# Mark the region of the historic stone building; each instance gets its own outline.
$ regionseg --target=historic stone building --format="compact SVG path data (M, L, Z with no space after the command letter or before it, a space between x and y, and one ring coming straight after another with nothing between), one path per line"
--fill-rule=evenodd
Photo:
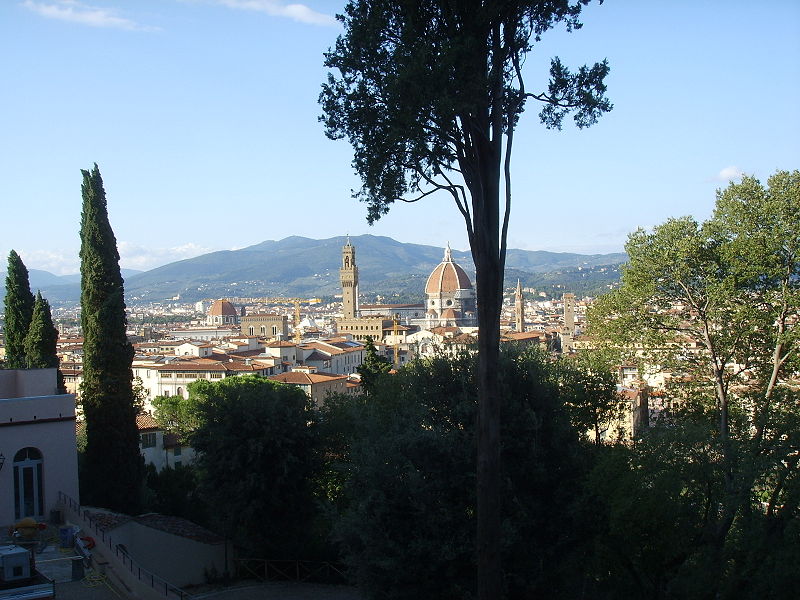
M353 339L364 342L369 337L376 341L382 340L384 335L384 328L392 324L391 318L384 315L372 315L368 317L362 317L359 310L358 299L358 268L356 262L355 248L348 237L347 241L342 250L342 265L340 269L340 280L342 288L343 302L343 316L336 321L338 334L350 334Z
M425 325L428 329L442 326L469 327L477 325L475 292L467 274L462 267L453 261L450 247L448 243L442 262L433 271L427 281L425 289L427 310L425 321Z
M286 315L268 314L265 313L261 314L252 314L241 317L241 334L247 336L257 336L262 338L283 340L288 338L288 319Z
M340 271L343 299L343 317L337 320L337 331L341 334L350 334L355 340L364 341L369 337L376 341L383 340L394 332L394 319L400 324L429 328L438 327L474 327L477 322L475 293L468 276L462 267L453 262L450 247L446 248L443 261L436 267L428 278L425 290L426 300L424 304L380 304L358 307L358 270L355 257L355 249L348 240L342 251L342 265Z
M520 280L518 278L518 282L514 297L515 307L515 331L522 333L525 331L524 318L524 298Z
M223 299L219 299L214 301L208 312L206 322L207 326L236 325L239 321L239 315L234 306L228 301Z
M342 250L342 266L340 269L340 280L342 288L343 298L343 319L354 319L359 316L358 303L358 269L356 265L356 259L355 248L351 243L348 235L347 241Z
M563 326L561 332L561 351L564 353L570 353L574 351L575 325L575 295L572 293L565 293L563 296Z

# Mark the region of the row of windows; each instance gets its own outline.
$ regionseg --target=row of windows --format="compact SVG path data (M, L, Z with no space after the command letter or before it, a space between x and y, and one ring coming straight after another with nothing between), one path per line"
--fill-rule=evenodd
M278 326L271 326L271 335L275 337L278 333ZM266 326L260 326L260 335L267 335L267 330ZM255 335L255 329L252 325L249 328L249 335L251 336Z
M140 444L142 448L152 448L156 447L157 443L156 434L155 432L148 432L140 435ZM176 446L173 450L173 456L177 457L182 455L182 449L180 446Z
M161 378L177 378L190 379L205 378L205 375L201 373L183 372L161 372L160 375ZM211 373L210 376L212 379L216 375L221 377L221 373Z

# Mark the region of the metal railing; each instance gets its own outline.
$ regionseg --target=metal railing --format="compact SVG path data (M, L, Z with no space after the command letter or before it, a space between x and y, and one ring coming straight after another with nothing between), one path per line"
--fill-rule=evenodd
M192 595L171 584L162 578L137 564L125 551L121 549L119 544L114 544L112 538L96 520L92 518L90 511L81 507L79 503L63 492L58 492L59 500L65 508L88 524L95 536L95 544L103 543L115 556L129 573L140 581L168 599L175 598L182 600L191 600Z
M237 576L245 578L253 577L262 581L286 581L345 584L349 582L343 565L321 561L283 560L272 560L252 558L242 558L234 560Z

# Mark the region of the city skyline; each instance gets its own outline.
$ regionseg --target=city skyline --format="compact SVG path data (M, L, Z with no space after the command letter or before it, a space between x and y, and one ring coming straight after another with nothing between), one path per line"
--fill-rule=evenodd
M18 251L28 267L65 275L78 271L81 171L97 162L104 177L109 213L124 267L142 270L216 250L234 249L295 234L316 239L368 233L415 243L467 249L465 227L454 205L442 195L411 206L399 204L373 228L366 225L366 207L349 196L360 185L351 168L352 150L346 142L325 139L317 99L325 75L322 54L342 31L331 16L343 9L344 1L293 4L271 0L145 0L132 4L118 1L26 0L4 3L0 9L0 49L7 58L2 68L8 92L0 98L5 143L0 148L0 192L6 224L1 252ZM742 2L700 6L687 2L625 6L595 3L585 8L582 30L568 34L560 30L546 34L525 65L528 86L541 88L550 56L559 55L570 68L609 58L608 96L616 107L593 127L579 132L569 122L560 133L547 131L538 122L538 108L530 104L517 131L512 165L514 197L508 243L512 248L589 253L620 252L629 232L686 214L707 219L714 205L715 190L744 172L765 180L778 169L795 170L800 152L800 116L795 106L800 90L800 5L778 1L755 6Z

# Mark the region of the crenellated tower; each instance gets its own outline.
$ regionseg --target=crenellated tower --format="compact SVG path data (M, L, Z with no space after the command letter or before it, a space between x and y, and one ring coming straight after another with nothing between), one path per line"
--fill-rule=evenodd
M565 293L563 296L563 316L564 324L562 330L561 341L562 353L571 353L574 349L575 323L575 295L572 293Z
M520 280L518 279L517 287L515 291L514 302L515 300L515 330L518 332L525 332L524 319L524 298Z
M340 280L342 288L343 304L343 319L353 319L358 317L358 269L356 265L355 247L351 243L348 235L347 241L342 250L342 266L340 269Z

